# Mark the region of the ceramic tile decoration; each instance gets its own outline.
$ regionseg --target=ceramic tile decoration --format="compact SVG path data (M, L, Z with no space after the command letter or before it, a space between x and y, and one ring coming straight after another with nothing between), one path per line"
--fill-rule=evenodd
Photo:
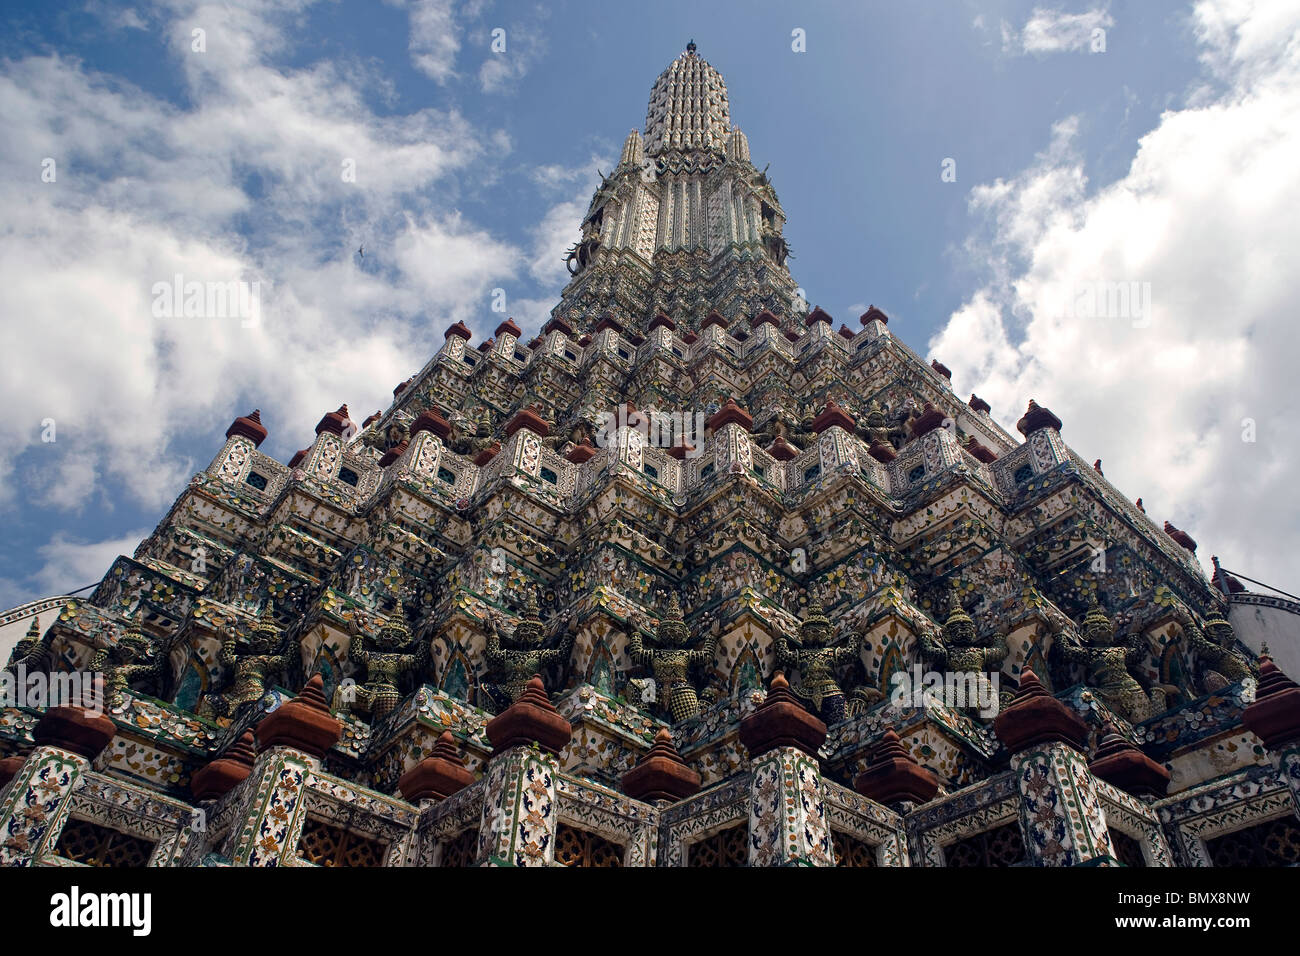
M24 866L131 860L147 866L779 866L1116 865L1211 866L1218 839L1296 816L1300 798L1300 721L1286 677L1236 639L1227 591L1206 576L1185 533L1155 523L1064 442L1060 418L1032 400L1012 436L978 397L958 398L943 367L912 352L881 308L867 308L856 332L805 300L790 270L785 208L731 117L727 84L691 43L653 83L644 129L628 134L617 166L601 179L565 259L572 278L535 338L506 317L484 343L459 321L384 409L357 425L346 405L324 413L305 448L284 464L259 451L269 426L256 411L233 420L224 443L132 556L119 556L90 595L37 601L7 667L15 674L102 674L111 735L81 754L77 714L43 705L0 708L0 865ZM786 740L754 756L742 741L741 722L764 719L770 686L827 729L819 747ZM1078 738L1007 731L1015 707L1052 711ZM623 780L643 765L686 788L626 791Z

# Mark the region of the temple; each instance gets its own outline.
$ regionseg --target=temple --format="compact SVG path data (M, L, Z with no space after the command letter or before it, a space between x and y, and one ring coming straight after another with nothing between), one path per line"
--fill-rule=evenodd
M1155 521L1066 445L1062 420L1030 397L1012 435L976 395L960 399L945 365L912 352L876 306L847 325L804 300L791 273L785 209L731 115L726 83L691 43L653 83L644 128L627 134L618 165L601 181L564 262L572 276L544 326L530 339L506 316L484 342L459 322L446 329L440 349L372 415L330 409L287 464L259 452L269 426L256 411L234 419L220 448L131 557L120 556L88 598L51 597L3 616L24 634L7 661L13 680L96 674L95 694L0 709L0 864L135 866L1226 866L1300 863L1300 691L1263 647L1249 647L1233 633L1231 589L1208 577L1186 532Z

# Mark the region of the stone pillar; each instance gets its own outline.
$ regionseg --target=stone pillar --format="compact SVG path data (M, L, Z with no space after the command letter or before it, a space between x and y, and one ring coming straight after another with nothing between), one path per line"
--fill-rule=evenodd
M116 731L113 721L102 714L96 714L76 705L49 708L33 729L35 744L5 791L0 807L0 867L24 867L53 852L69 813L68 797L78 786L94 760L110 742Z
M485 775L478 857L481 865L516 866L545 866L554 864L556 827L556 780L561 768L557 756L571 738L571 725L552 706L540 677L534 675L518 700L486 725L486 732L494 750Z
M445 333L444 344L438 355L451 360L458 360L462 358L465 352L465 346L472 336L470 330L462 322L458 321L448 327Z
M1271 761L1290 790L1298 814L1300 814L1300 686L1290 679L1273 663L1265 644L1259 658L1260 678L1255 701L1243 712L1243 724L1263 741Z
M522 334L521 330L511 317L499 325L494 333L495 337L493 351L497 354L506 358L513 359L515 354L516 344Z
M1014 700L995 720L995 732L1011 753L1011 768L1016 774L1021 802L1020 820L1027 853L1036 865L1048 866L1109 865L1115 858L1104 816L1084 754L1087 736L1086 724L1073 711L1047 693L1031 669L1021 674L1020 691Z
M342 724L331 716L323 694L323 680L317 673L296 697L284 704L261 721L255 729L258 753L230 838L229 855L233 865L270 867L288 865L295 859L305 817L303 801L308 776L320 770L322 757L341 737Z
M749 830L749 862L751 866L813 865L834 866L829 826L826 817L817 752L826 736L827 726L807 711L796 701L782 672L775 673L766 702L740 722L740 740L750 753L752 778Z

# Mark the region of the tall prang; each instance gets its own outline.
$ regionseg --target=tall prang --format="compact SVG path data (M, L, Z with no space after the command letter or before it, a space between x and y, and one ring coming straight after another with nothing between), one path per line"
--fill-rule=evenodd
M457 321L426 365L394 388L392 405L355 421L346 404L323 414L308 443L284 464L258 450L269 433L259 411L234 419L212 464L194 477L134 556L118 558L88 600L60 595L5 615L30 630L9 661L15 674L104 675L75 701L21 702L0 714L0 864L303 865L1208 865L1297 862L1300 692L1265 653L1257 665L1227 619L1236 600L1207 580L1188 534L1152 520L1064 443L1062 420L1032 399L1012 438L976 395L960 400L945 366L908 350L874 305L853 329L803 302L790 272L784 210L732 118L726 83L690 43L653 84L644 130L628 134L618 165L600 182L566 262L572 278L536 337L507 317L483 343Z
M785 217L771 182L751 163L748 140L740 129L732 126L726 85L718 71L698 55L694 42L655 81L647 111L644 135L634 129L625 140L618 166L601 182L582 224L582 237L565 260L574 276L551 315L583 329L610 315L629 324L633 331L644 334L646 324L659 312L670 316L685 330L697 328L712 310L726 316L753 316L765 309L786 317L796 312L796 288L787 268L788 248L782 234Z

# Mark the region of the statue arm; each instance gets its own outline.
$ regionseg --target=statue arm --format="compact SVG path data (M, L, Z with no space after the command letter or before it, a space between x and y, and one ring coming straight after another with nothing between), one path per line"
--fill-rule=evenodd
M1207 639L1206 639L1202 631L1191 619L1182 622L1184 632L1187 637L1189 649L1198 656L1209 656L1220 649Z
M108 646L102 647L98 647L90 657L86 669L92 673L106 673L112 648Z
M1053 652L1059 655L1061 660L1069 664L1085 663L1091 658L1087 650L1081 645L1070 640L1066 635L1062 634L1058 640L1053 643Z
M641 633L635 622L630 621L629 634L627 648L627 653L631 661L635 664L649 666L652 662L650 653L643 648Z
M849 661L857 657L860 653L863 637L860 631L855 628L850 631L848 639L845 645L836 649L836 664Z
M700 648L689 652L691 662L697 664L705 664L712 663L715 653L717 640L716 635L710 632L706 637Z
M235 634L228 632L222 642L219 658L219 663L225 667L232 668L236 665L237 655L235 650L236 642Z
M779 628L775 636L774 648L776 664L781 668L797 667L798 663L797 654L791 650L791 644L798 644Z
M499 615L494 611L490 616L484 656L486 662L493 668L500 668L505 665L506 657L500 648L501 637L499 629Z
M998 634L992 647L987 650L984 657L986 667L992 667L1001 665L1009 655L1009 649L1006 635Z
M1133 634L1125 639L1125 665L1131 667L1143 661L1150 653L1150 648L1144 637L1140 634Z
M918 635L918 644L922 655L926 663L935 665L940 669L946 668L948 660L948 650L946 646L934 639L927 630L922 630Z

